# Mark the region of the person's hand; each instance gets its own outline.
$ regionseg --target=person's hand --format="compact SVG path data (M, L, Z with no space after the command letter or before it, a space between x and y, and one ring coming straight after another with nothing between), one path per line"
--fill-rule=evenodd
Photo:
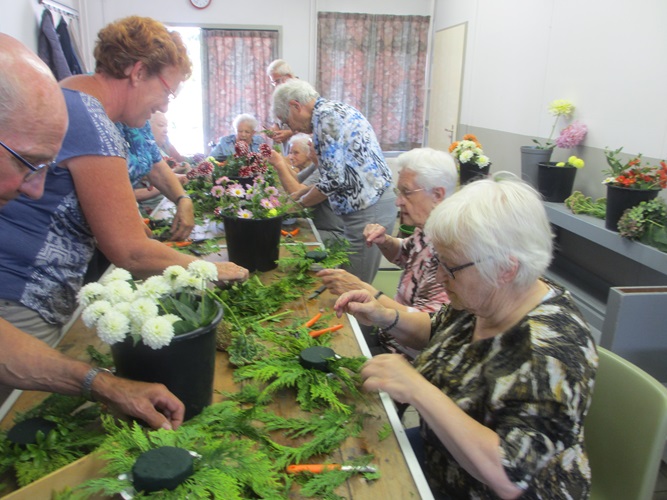
M181 185L186 185L189 181L187 175L181 174L175 174L177 178Z
M170 241L184 241L188 239L195 225L194 214L194 206L191 199L183 198L176 205L177 209L172 224L170 231Z
M232 281L237 282L247 280L249 276L249 272L247 269L232 262L215 262L218 272L218 282L226 283Z
M363 234L367 246L370 247L374 244L379 246L384 244L387 240L386 229L385 227L379 224L368 224L364 229Z
M383 306L375 299L369 291L365 290L354 290L343 294L337 299L333 307L336 314L339 318L345 313L351 314L361 323L367 325L377 324L378 325L389 325L394 321L396 313L395 309L390 309Z
M355 290L363 289L371 291L372 287L362 281L357 277L346 271L341 269L323 269L316 274L317 277L321 278L323 283L332 294L338 295Z
M273 132L273 134L272 138L274 142L282 143L287 141L291 138L293 134L292 130L288 129L278 129Z
M374 391L381 390L385 392L393 399L401 403L411 403L411 398L419 386L424 383L429 383L401 354L382 354L372 358L363 365L360 374L364 381L362 386L365 391Z
M272 150L270 155L267 159L268 162L277 169L285 169L289 168L287 160L282 154L274 150Z
M107 392L101 391L96 394L98 399L126 415L141 419L154 429L177 429L183 422L185 411L184 404L162 384L150 383L129 380L118 377L113 377L113 389Z

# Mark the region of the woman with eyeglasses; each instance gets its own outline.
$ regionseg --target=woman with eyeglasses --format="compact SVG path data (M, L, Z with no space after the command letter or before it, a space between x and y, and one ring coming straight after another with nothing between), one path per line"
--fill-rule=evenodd
M384 306L402 311L421 311L433 313L449 301L439 274L440 265L431 241L423 232L423 227L432 210L446 198L455 192L458 178L457 167L451 154L430 148L417 148L399 155L396 160L399 174L395 189L396 203L400 210L403 223L415 227L414 233L406 238L390 236L382 225L374 223L366 226L363 232L367 245L376 245L386 259L403 269L395 296L391 298L378 291L372 284L366 283L348 272L340 269L324 269L317 274L332 294L338 295L351 290L366 289ZM399 344L388 334L365 336L372 353L389 352L402 352L412 359L416 352Z
M540 196L530 186L508 173L498 173L493 178L472 182L434 208L424 229L435 248L443 268L442 280L450 300L433 318L422 312L401 312L383 307L368 291L345 292L335 303L336 314L351 313L363 323L378 325L402 343L423 350L411 366L401 355L387 354L371 358L361 370L365 390L385 390L394 400L412 405L420 414L420 432L407 431L436 498L586 498L590 490L590 470L584 447L583 422L590 404L598 360L590 330L568 291L543 277L552 257L552 233Z
M57 341L62 325L68 322L76 307L76 296L96 246L114 265L127 269L139 279L160 273L170 265L187 266L194 258L149 238L138 210L128 172L126 141L113 123L120 122L132 127L142 127L156 110L165 111L181 85L190 75L191 64L181 37L153 19L133 16L110 23L99 32L94 52L96 63L94 74L73 76L61 82L69 117L69 126L54 166L47 174L44 196L39 200L21 198L8 205L0 216L0 232L5 238L0 248L0 299L13 302L25 318L25 323L16 326L51 344ZM220 281L247 279L248 271L232 263L216 263ZM179 205L192 203L185 194L176 200Z

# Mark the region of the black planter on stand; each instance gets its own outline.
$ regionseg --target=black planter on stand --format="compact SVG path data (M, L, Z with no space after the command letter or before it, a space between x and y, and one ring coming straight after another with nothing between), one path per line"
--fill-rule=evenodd
M225 234L229 260L234 263L246 268L251 272L256 271L265 272L276 268L278 259L281 234L282 216L266 219L247 219L224 216Z
M556 166L556 162L547 162L538 164L537 189L543 197L544 201L561 203L571 195L577 168L570 166Z
M489 172L491 164L490 163L484 167L479 167L473 163L459 163L460 185L462 186L467 183L477 179L483 178L487 176Z
M198 415L212 400L216 350L216 328L223 316L222 306L216 304L219 310L213 321L210 325L174 337L170 344L159 349L154 349L140 342L135 345L133 339L129 337L122 342L111 345L111 351L118 375L129 379L147 382L162 383L184 403L186 420Z
M541 149L531 146L521 146L521 178L537 189L537 184L538 164L549 162L552 153L552 149Z
M605 221L605 227L609 230L618 232L618 222L622 216L625 210L638 205L643 201L650 201L658 196L660 189L654 189L646 190L607 185L607 201Z

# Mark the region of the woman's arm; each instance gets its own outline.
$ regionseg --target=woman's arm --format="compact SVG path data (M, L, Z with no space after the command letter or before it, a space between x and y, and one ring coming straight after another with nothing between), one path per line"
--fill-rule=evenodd
M195 225L194 214L194 206L192 201L189 197L185 197L186 193L179 179L164 160L154 164L148 176L151 183L156 188L168 199L176 205L177 210L172 223L170 240L181 241L187 239Z
M361 374L364 381L363 388L368 391L379 390L387 392L394 400L409 404L415 408L460 465L473 476L490 487L502 498L518 498L523 492L509 480L501 463L500 450L500 438L495 432L470 417L462 410L441 390L432 384L419 373L400 355L380 355L369 360L362 369Z
M185 267L197 258L184 254L170 248L156 240L149 239L138 211L127 173L127 164L123 158L115 157L83 156L69 159L65 165L71 172L80 204L100 249L114 265L126 269L138 278L143 278L160 273L169 265L179 265ZM228 262L217 262L219 281L247 279L248 271Z
M297 192L307 187L307 186L299 182L295 174L288 163L287 159L282 155L273 149L268 160L271 165L273 165L286 192L291 194Z

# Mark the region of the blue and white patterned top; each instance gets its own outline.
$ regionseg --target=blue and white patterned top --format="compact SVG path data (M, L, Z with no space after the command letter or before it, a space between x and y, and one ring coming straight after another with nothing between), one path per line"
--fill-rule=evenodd
M68 169L56 166L50 169L46 178L44 196L38 201L22 196L7 204L0 214L0 232L3 242L0 246L0 298L18 302L36 311L50 324L64 324L76 309L76 297L95 247L95 240L79 204L73 180ZM63 89L69 116L69 127L56 161L61 162L74 157L85 156L126 157L127 149L125 141L98 100L84 93Z
M128 156L128 169L132 185L136 187L140 180L150 172L154 164L160 162L163 157L159 147L157 145L150 126L150 122L147 122L144 127L138 128L130 127L121 123L116 123L116 126L127 142L129 147Z
M356 109L346 104L320 98L316 100L312 116L313 142L318 159L321 178L317 185L318 189L327 196L334 212L339 215L356 212L374 205L390 186L392 181L392 173L385 160L377 138L368 120Z
M217 144L211 151L209 156L211 156L215 158L224 160L229 156L235 154L236 134L232 134L220 138ZM251 152L259 153L259 145L266 143L266 141L262 136L255 134L253 137L250 147Z

